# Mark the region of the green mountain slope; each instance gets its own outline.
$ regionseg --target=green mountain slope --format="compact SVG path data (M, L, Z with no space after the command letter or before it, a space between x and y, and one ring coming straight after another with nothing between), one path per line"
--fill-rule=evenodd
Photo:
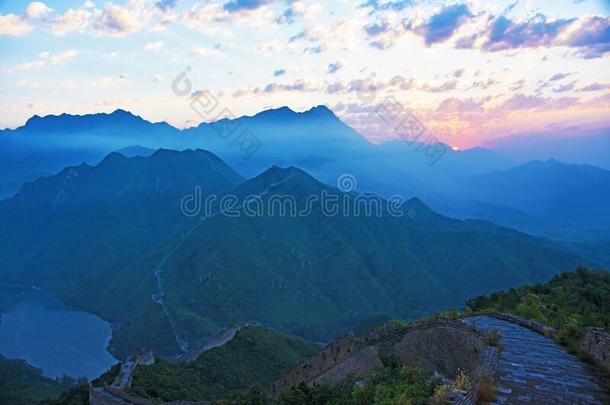
M59 380L54 380L43 376L41 370L32 367L22 360L8 359L0 354L0 404L23 405L28 405L35 404L41 401L53 399L59 396L62 392L75 386L78 382L67 377Z
M245 389L253 385L266 386L308 357L312 356L321 348L317 344L294 337L288 336L257 326L247 326L240 330L232 340L223 346L203 353L192 363L173 364L158 359L155 364L150 366L140 366L135 369L131 391L135 395L152 399L167 401L182 400L211 400L223 398L235 391Z
M142 274L134 271L137 263L146 262L148 253L179 236L197 220L181 213L181 200L185 195L194 193L197 186L202 188L202 197L234 187L243 178L211 153L201 150L180 152L159 150L150 157L127 158L115 152L107 157L96 167L85 165L67 168L57 175L40 179L25 185L19 194L12 199L0 202L0 279L4 281L39 285L54 292L68 305L89 310L112 322L117 337L121 338L127 328L122 326L135 319L142 328L139 332L150 338L150 328L157 328L154 339L174 341L166 326L167 321L159 307L151 298L157 288L151 267L144 267ZM136 333L127 332L127 343L135 339L134 345L147 340ZM124 356L129 352L119 350L117 354Z
M360 195L340 193L298 169L273 167L247 182L210 152L198 151L177 152L161 150L149 157L128 158L112 153L97 167L81 166L64 170L60 174L30 183L14 198L0 203L0 280L37 284L58 294L67 304L97 313L113 323L112 352L121 358L140 346L151 346L156 353L171 355L236 322L257 321L279 330L318 341L328 340L359 323L384 316L414 318L453 306L459 306L466 298L495 290L546 279L554 274L587 263L585 259L554 243L482 221L458 221L436 214L418 199L411 199L401 207L402 217L392 216L383 200L380 216L353 213ZM194 192L196 186L202 186L202 197L234 195L238 209L248 195L259 197L264 206L275 206L277 215L267 210L261 215L213 215L204 219L182 215L180 207L181 198ZM279 206L268 201L279 196L293 196L299 212L307 206L308 196L325 194L337 197L339 213L351 206L347 215L324 216L319 201L311 204L311 212L304 216L279 215Z

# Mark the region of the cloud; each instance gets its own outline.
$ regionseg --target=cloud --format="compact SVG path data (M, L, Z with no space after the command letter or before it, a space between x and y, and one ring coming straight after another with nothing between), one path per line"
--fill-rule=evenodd
M334 94L342 92L345 88L344 84L342 82L336 81L338 82L331 83L327 86L326 91L329 94Z
M481 114L484 110L484 102L478 101L471 99L467 99L449 98L442 101L438 106L436 110L437 113L445 115L454 115L463 116L469 114Z
M339 61L338 61L334 63L330 63L327 68L327 73L332 74L333 74L340 70L343 66L341 62Z
M449 39L457 32L459 28L470 20L474 16L467 5L458 3L451 5L445 7L435 14L431 15L427 20L412 18L405 18L390 24L387 19L382 19L365 25L364 30L367 35L373 40L369 43L370 46L379 49L386 49L394 45L396 41L404 36L407 32L411 32L424 38L426 45L430 46L434 44L443 42Z
M487 80L475 80L472 84L471 88L479 88L485 90L499 83L501 83L500 82L492 78L488 78Z
M556 88L553 89L554 92L558 93L570 91L574 90L575 86L577 82L575 81L572 82L567 84L561 85Z
M301 17L310 18L318 14L322 11L322 6L319 4L311 3L305 4L305 1L293 0L287 0L288 6L281 15L276 18L275 22L279 24L292 24L296 18Z
M390 29L389 23L385 20L384 20L376 22L367 24L364 28L366 33L370 36L376 36L382 34L386 32Z
M583 92L596 91L605 90L610 89L610 83L598 83L596 82L583 87L578 90Z
M25 19L21 17L14 14L8 14L6 15L0 15L0 35L17 36L25 35L29 33L33 30L33 26Z
M604 56L610 52L610 18L606 16L603 17L597 16L583 18L577 21L569 32L569 36L565 42L566 46L576 47L580 48L578 54L585 58L595 58Z
M432 93L446 92L447 91L453 90L457 87L458 81L454 79L453 79L444 83L435 85L424 83L420 88L421 90Z
M455 4L444 8L437 14L433 15L423 27L423 34L427 45L429 45L447 40L456 32L458 28L466 22L468 18L473 16L466 4Z
M478 49L490 52L504 51L524 48L563 47L578 48L575 55L584 58L594 58L606 56L610 53L610 16L584 16L576 18L552 18L540 13L521 19L513 19L505 15L509 8L503 14L497 15L491 14L486 8L474 14L466 3L455 3L426 18L412 17L395 20L391 25L385 18L364 25L364 31L371 40L369 46L381 49L387 49L393 45L408 32L410 32L423 37L427 46L452 40L456 49ZM368 2L369 6L374 5L378 8L384 6L376 2Z
M347 50L351 46L356 46L355 41L358 31L362 30L361 20L353 18L339 21L329 26L324 26L317 24L307 27L298 33L289 38L289 43L304 42L308 42L315 45L306 46L304 53L320 53L329 50Z
M556 73L558 74L554 74L549 80L550 81L558 81L563 79L569 76L570 76L571 73Z
M70 49L62 52L61 53L50 56L50 60L52 64L60 64L75 57L76 56L78 52L74 49Z
M308 81L300 79L290 83L270 83L262 87L258 86L253 87L251 86L239 89L233 92L232 97L242 97L252 95L271 94L285 92L315 92L323 90L320 86Z
M181 14L175 19L185 26L192 29L196 29L208 34L218 34L218 32L228 32L227 27L233 27L239 24L248 26L260 30L268 30L269 27L275 25L275 14L269 7L263 6L265 2L255 2L253 3L236 1L238 2L218 3L197 3L187 11ZM216 26L215 23L229 23L224 29ZM254 3L260 5L254 8ZM250 4L250 7L240 7Z
M257 45L256 49L257 51L266 55L270 55L275 54L282 51L284 49L284 45L281 42L275 41L271 42L267 42Z
M508 99L501 105L501 109L504 110L514 111L515 110L524 110L534 109L543 106L545 103L545 98L538 96L528 96L521 94L516 94Z
M489 28L483 48L490 51L496 51L528 47L552 46L555 42L559 34L567 27L575 21L574 19L566 19L550 20L542 14L538 14L530 19L516 22L511 20L504 16L499 17L493 21Z
M150 51L157 51L162 49L164 45L163 41L158 41L154 42L151 42L146 44L144 48L145 50Z
M485 31L458 40L458 47L465 48L479 48L490 52L525 48L556 47L563 46L577 48L577 56L585 58L593 58L602 57L610 52L610 17L593 16L565 19L552 19L539 13L534 16L523 20L512 20L503 15L496 17L489 17L489 23Z
M29 19L43 19L49 16L53 11L53 9L49 7L45 4L41 2L32 2L27 6L24 16Z
M54 10L41 2L30 2L23 15L19 16L11 13L4 15L0 15L0 35L4 35L16 37L30 33L34 28L33 24L38 21L47 19Z
M265 93L288 92L300 92L317 91L318 89L317 87L306 81L302 80L298 80L292 83L283 84L271 83L265 86L262 91Z
M101 13L97 18L94 25L94 29L97 34L113 36L123 36L137 31L141 29L145 23L143 20L143 15L138 16L136 10L112 4L106 4Z
M70 32L78 30L79 31L84 31L90 23L93 13L84 9L70 9L62 15L57 17L52 24L51 29L55 36L62 36Z
M312 47L308 47L303 50L304 53L313 54L319 54L325 51L326 49L326 48L323 44L318 46Z
M78 53L75 49L71 49L64 51L57 54L52 54L47 51L41 52L38 54L38 58L34 61L21 64L17 66L17 70L30 70L34 68L38 68L50 64L58 65L63 63L74 58Z
M239 12L245 10L254 10L261 7L266 4L270 2L270 0L231 0L223 5L223 9L229 12Z
M504 113L509 113L518 110L533 110L544 111L565 109L575 105L578 103L578 99L573 97L550 98L530 95L516 94L506 100L494 110L497 112Z
M155 7L163 11L166 11L172 9L177 5L178 1L179 0L160 0L155 3Z
M397 0L391 1L368 0L367 2L362 4L361 7L366 8L373 8L372 12L388 10L398 11L402 10L408 6L413 4L413 0Z

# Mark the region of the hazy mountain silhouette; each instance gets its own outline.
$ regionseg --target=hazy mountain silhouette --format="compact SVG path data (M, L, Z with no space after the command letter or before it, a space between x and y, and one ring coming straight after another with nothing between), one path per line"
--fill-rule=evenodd
M480 201L503 205L517 209L533 217L556 225L573 226L606 227L610 226L610 218L607 214L607 208L610 204L610 171L589 165L568 164L553 159L546 161L533 161L511 169L472 177L466 183L466 193L472 198Z
M587 163L610 170L610 128L604 128L592 130L584 130L576 126L575 128L555 129L540 133L516 135L492 140L487 143L489 147L501 153L517 163L521 164L533 160L547 160L553 158L570 163Z
M382 145L371 144L355 130L345 124L326 106L318 106L301 113L293 111L287 107L263 111L255 115L204 123L189 129L179 130L165 123L151 123L126 111L118 110L110 114L68 115L33 117L18 129L0 131L0 180L14 180L36 173L55 173L67 166L83 163L95 164L110 152L137 145L149 149L168 148L178 150L190 148L204 148L217 154L243 175L252 176L273 164L301 167L327 183L333 182L340 174L350 173L358 177L360 190L385 194L406 193L414 194L436 185L443 185L458 178L508 167L508 161L495 153L479 148L466 151L454 151L447 148L437 164L432 165L418 143L411 144L396 140ZM250 157L242 141L246 136L253 137L260 145Z

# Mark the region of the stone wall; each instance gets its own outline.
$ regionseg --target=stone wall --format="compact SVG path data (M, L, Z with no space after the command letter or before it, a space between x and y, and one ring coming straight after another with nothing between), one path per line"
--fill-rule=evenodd
M353 334L349 334L342 337L338 340L327 345L313 357L301 363L291 371L273 383L270 389L270 396L275 399L284 388L303 382L307 382L318 381L323 374L343 361L357 353L362 348L362 344L354 338Z
M311 381L313 383L328 383L332 384L340 382L351 376L356 379L363 379L372 373L376 369L383 365L379 355L378 347L374 346L370 346L362 349L352 356L339 363Z
M277 399L281 392L290 386L302 383L310 384L325 382L336 383L351 375L357 378L365 378L382 365L379 353L379 349L389 350L406 364L416 367L426 368L449 374L448 378L452 377L461 361L465 363L461 368L475 369L484 341L475 329L463 323L450 320L432 320L419 322L402 328L393 326L373 332L361 340L356 339L350 334L326 346L314 357L301 363L291 371L273 383L269 391L271 398Z
M527 328L543 335L551 337L555 337L557 331L553 328L540 322L532 320L528 320L512 314L506 313L494 313L488 315L495 318L507 321Z
M581 349L588 353L596 360L610 369L610 334L601 328L590 327L586 329L586 333L581 344Z

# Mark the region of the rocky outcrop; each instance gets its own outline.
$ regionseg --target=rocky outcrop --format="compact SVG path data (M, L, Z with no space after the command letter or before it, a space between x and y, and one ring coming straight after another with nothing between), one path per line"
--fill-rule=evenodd
M592 356L597 361L610 369L610 334L601 328L589 327L586 331L585 335L581 344L581 349Z
M433 327L412 330L387 348L393 356L400 360L404 364L414 367L436 371L446 378L451 379L461 370L470 375L478 368L480 361L480 355L485 348L485 344L481 336L469 329L458 328L451 324L440 324Z

